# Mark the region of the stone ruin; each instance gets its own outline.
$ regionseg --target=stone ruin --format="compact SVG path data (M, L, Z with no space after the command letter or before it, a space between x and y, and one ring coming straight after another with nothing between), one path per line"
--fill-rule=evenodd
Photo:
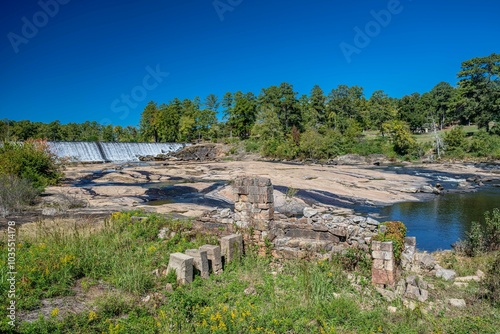
M454 286L465 288L470 281L479 281L485 276L479 269L474 276L456 277L455 271L442 268L429 253L416 251L416 237L406 237L400 260L395 260L393 243L371 240L374 236L386 228L374 219L358 216L337 216L309 207L304 208L302 217L287 217L274 211L273 187L270 179L259 177L238 177L234 182L234 196L235 200L234 213L229 209L217 210L207 214L194 223L194 227L208 232L221 235L220 246L205 245L196 250L187 250L185 254L177 253L171 254L167 271L175 271L180 284L191 283L195 270L203 278L207 278L210 273L219 274L223 269L223 265L240 257L248 245L257 245L260 254L271 254L277 258L304 258L308 257L327 258L332 254L342 252L348 248L361 249L372 257L372 283L383 298L389 301L400 299L406 308L415 309L418 303L427 302L426 311L438 307L467 307L464 299L448 299L428 302L429 292L435 286L426 282L425 277L434 276L446 281L452 281ZM389 312L396 312L396 307L388 306Z
M208 278L210 273L217 274L221 273L224 265L238 259L243 253L242 234L231 234L220 239L220 246L214 245L204 245L197 249L189 249L182 253L171 253L166 273L175 272L178 284L188 284L192 282L194 278L196 270L202 278Z
M304 208L302 217L287 217L274 211L273 187L270 178L241 176L235 179L233 185L234 203L234 213L229 209L215 210L206 214L193 223L193 227L210 233L220 234L222 250L217 246L203 246L200 250L210 248L207 259L213 258L218 249L230 262L233 258L233 254L242 254L244 247L251 245L257 246L261 255L270 253L277 258L304 258L308 257L327 258L334 253L340 253L349 248L361 249L372 256L372 282L386 299L394 299L398 294L403 297L420 301L426 300L428 295L426 283L422 276L431 275L447 280L454 280L456 275L454 271L441 268L430 254L416 251L416 237L406 237L402 254L399 263L394 257L392 242L371 241L373 237L384 230L384 226L372 218L353 215L349 216L339 216L310 207ZM238 233L240 240L234 248L224 235L230 233ZM218 273L222 268L216 261L211 264L211 272ZM406 280L399 277L398 267L411 275ZM187 252L193 259L194 267L197 268L199 256L193 256L194 252ZM182 279L183 275L177 276ZM475 275L474 280L478 279Z
M353 215L347 216L338 216L309 207L304 208L302 217L288 217L275 211L274 205L273 186L269 178L240 176L233 181L234 213L229 209L216 210L208 213L193 222L194 228L211 233L223 235L229 233L242 233L246 244L252 244L257 246L260 254L265 254L271 250L273 256L277 258L302 258L310 256L327 257L332 253L338 253L348 248L354 247L369 252L369 247L372 237L378 233L379 222L371 218Z

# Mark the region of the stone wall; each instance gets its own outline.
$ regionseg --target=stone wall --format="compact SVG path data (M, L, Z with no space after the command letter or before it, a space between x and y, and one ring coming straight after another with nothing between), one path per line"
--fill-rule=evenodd
M283 218L273 222L268 236L274 247L273 254L277 257L291 258L308 256L312 253L324 257L333 252L341 252L345 249L352 247L361 249L368 252L371 238L377 233L379 222L368 217L356 216L336 216L329 213L320 213L307 207L304 211L304 216L300 218Z
M273 256L280 258L291 258L311 256L327 257L332 252L340 252L346 248L353 247L368 251L371 238L377 233L379 222L369 217L355 216L341 216L309 207L304 208L303 217L287 217L279 213L275 213L274 206L273 187L270 179L261 177L238 177L233 184L233 189L235 201L234 212L229 209L216 210L201 217L195 222L194 226L220 236L241 231L247 244L257 245L261 254L272 252Z

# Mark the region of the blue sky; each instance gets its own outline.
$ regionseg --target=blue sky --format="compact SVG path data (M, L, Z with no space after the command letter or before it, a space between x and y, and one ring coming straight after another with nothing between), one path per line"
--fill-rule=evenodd
M327 93L339 84L364 86L366 97L379 88L394 97L429 90L441 80L455 85L461 61L500 52L500 2L493 0L382 0L333 1L329 0L301 1L226 0L143 1L11 0L2 2L0 13L0 118L49 122L57 119L64 123L90 120L118 125L137 125L142 111L148 101L167 102L176 97L183 98L204 97L212 93L221 97L227 91L251 91L258 95L261 88L289 81L300 94L308 93L316 83ZM345 49L351 51L347 58Z

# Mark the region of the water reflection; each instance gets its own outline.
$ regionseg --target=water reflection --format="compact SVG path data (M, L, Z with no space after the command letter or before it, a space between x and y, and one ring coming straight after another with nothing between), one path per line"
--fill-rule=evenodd
M404 222L408 229L407 235L413 236L417 236L417 247L422 250L433 251L439 249L450 249L452 243L464 238L465 234L469 230L472 221L484 222L484 212L500 206L500 188L488 187L474 193L465 193L459 194L455 193L438 196L433 200L424 202L409 202L396 204L391 206L382 208L380 214L384 220L399 220Z

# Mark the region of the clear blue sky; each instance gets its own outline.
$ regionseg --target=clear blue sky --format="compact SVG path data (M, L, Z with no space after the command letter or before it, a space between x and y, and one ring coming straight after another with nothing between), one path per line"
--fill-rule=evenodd
M228 91L251 91L258 95L261 88L289 81L300 94L307 93L318 83L326 93L339 84L364 86L366 97L379 88L394 97L429 90L441 80L455 85L461 61L500 52L500 0L404 0L308 1L218 0L216 10L213 0L146 0L142 1L118 0L101 1L61 0L11 0L1 2L0 29L2 35L0 46L0 118L49 122L57 119L64 123L91 120L118 125L137 125L142 111L148 101L167 102L176 97L183 98L204 97L211 93L221 96ZM341 43L357 48L348 61L340 47ZM375 22L372 12L389 11L390 17L382 15L383 25ZM365 33L369 29L368 41L356 36L356 26ZM44 14L41 3L51 4Z

